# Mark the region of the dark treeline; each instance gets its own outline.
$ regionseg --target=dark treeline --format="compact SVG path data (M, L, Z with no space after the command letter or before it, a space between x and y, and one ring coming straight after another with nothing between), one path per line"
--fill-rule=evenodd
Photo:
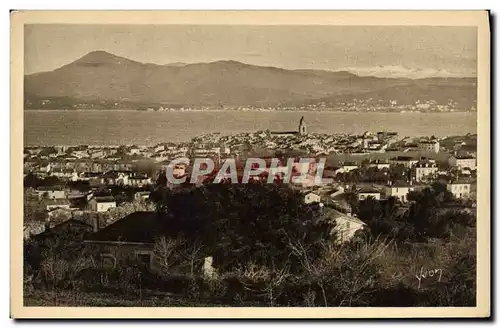
M320 243L332 238L330 233L333 224L318 220L318 209L306 205L303 200L304 196L299 192L284 186L269 184L211 184L198 188L194 187L170 190L166 188L160 188L151 195L151 200L156 202L159 211L167 212L172 237L180 236L190 242L203 244L207 254L214 257L216 267L226 271L251 262L260 265L280 267L287 265L294 269L298 267L297 259L291 257L291 242L299 241L307 245L312 256L318 256Z
M441 239L447 241L454 236L463 236L466 229L474 228L476 224L476 219L474 214L470 212L468 203L454 199L452 194L446 190L446 186L435 182L432 186L421 191L410 192L408 196L409 205L401 206L397 199L393 197L379 201L372 198L358 201L356 197L350 197L350 204L359 218L367 224L367 228L365 232L373 236L380 236L393 238L401 242L426 242L432 239Z

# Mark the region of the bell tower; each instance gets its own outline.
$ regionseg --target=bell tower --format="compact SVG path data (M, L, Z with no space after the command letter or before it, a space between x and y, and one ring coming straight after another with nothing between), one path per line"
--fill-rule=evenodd
M308 134L307 133L307 127L304 121L304 117L302 116L300 120L299 125L298 131L300 135Z

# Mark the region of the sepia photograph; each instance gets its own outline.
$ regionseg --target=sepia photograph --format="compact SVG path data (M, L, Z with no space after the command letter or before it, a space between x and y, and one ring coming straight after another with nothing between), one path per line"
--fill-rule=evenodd
M487 11L439 12L52 12L11 12L12 36L12 159L12 204L11 221L12 251L12 311L14 317L283 317L488 317L490 313L490 193L489 17Z

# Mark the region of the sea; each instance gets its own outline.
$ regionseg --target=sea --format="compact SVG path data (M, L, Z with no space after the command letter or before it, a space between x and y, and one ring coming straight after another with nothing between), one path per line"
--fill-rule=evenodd
M121 110L25 110L24 115L24 146L49 145L153 145L164 142L185 142L196 136L208 133L235 134L243 132L251 132L268 129L272 131L297 131L300 118L304 117L308 132L332 134L360 134L364 132L391 131L398 132L400 136L415 137L432 135L439 137L477 133L477 114L472 112L436 113L425 113L347 112L251 111L176 111L152 112Z

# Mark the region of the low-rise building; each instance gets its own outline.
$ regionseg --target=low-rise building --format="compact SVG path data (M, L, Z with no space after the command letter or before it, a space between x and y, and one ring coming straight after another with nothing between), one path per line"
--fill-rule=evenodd
M390 164L388 161L382 160L371 160L365 165L368 167L374 167L380 170L384 169L388 169L390 168Z
M73 177L74 170L70 168L59 167L61 168L56 168L52 169L51 174L53 176L60 178L69 179Z
M392 165L403 165L409 168L410 168L417 163L418 163L418 160L410 156L398 156L390 159L389 160L389 164Z
M71 205L70 201L64 198L62 199L49 199L44 202L46 206L47 211L52 211L56 209L64 209L69 210L71 206Z
M384 188L385 196L388 197L394 197L398 198L401 202L405 202L408 200L408 196L409 192L413 191L414 187L408 183L403 181L397 181L397 182L387 185Z
M439 141L435 140L422 140L417 143L418 144L418 148L420 151L424 151L438 153L440 149L440 145Z
M111 196L93 196L89 201L89 206L92 211L99 212L105 212L109 210L110 208L114 208L116 207L116 203L115 199Z
M459 198L466 198L470 195L471 187L470 183L463 181L458 181L454 182L451 182L447 184L447 190L452 193L454 197Z
M358 169L360 167L355 163L347 162L343 164L341 168L343 173L347 173L354 170Z
M369 187L365 187L358 190L357 191L358 198L359 200L363 200L368 198L370 197L377 200L380 200L381 196L381 195L380 191L379 191L374 188Z
M366 224L362 221L355 217L348 214L343 213L329 206L323 207L323 214L325 218L335 224L331 232L335 237L335 242L339 244L346 242L353 238L356 232L363 229Z
M168 221L165 213L147 212L135 212L101 229L98 222L94 221L94 233L88 235L82 243L93 246L92 251L89 255L96 266L109 269L114 268L119 265L128 265L132 261L139 263L154 273L161 273L164 268L162 264L162 258L155 250L155 245L161 238L170 235L173 227L165 223ZM207 276L214 276L214 271L211 264L212 260L212 256L205 256L203 259L204 265L200 266L195 266L196 273L202 273ZM186 274L188 269L192 274L191 269L181 265L174 264L168 269L172 272Z
M137 176L130 177L128 180L130 186L139 187L141 187L151 185L152 182L150 177L149 177L142 175L135 175Z
M151 192L147 191L139 191L134 194L134 199L139 201L141 200L145 200L149 199Z
M472 170L476 170L476 158L475 158L471 156L460 156L456 155L458 156L451 156L448 160L449 165L453 167L457 168L461 170L467 168Z
M435 162L427 160L421 160L416 164L414 169L415 175L415 181L419 182L424 181L430 179L434 179L437 174L438 168Z
M305 194L304 199L305 204L307 204L320 203L321 199L320 195L319 195L316 193L313 192L309 192Z
M50 186L46 187L42 186L36 189L37 194L40 199L44 198L51 199L62 199L66 198L66 192L63 187L55 186Z

